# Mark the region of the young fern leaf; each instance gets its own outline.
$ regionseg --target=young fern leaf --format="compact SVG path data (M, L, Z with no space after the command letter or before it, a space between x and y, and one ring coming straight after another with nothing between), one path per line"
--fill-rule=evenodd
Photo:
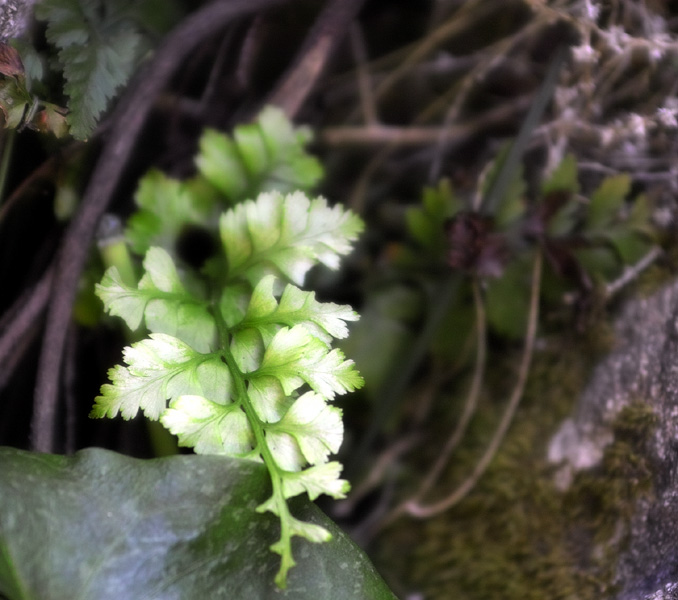
M261 193L256 200L242 203L225 213L220 220L220 234L228 261L228 279L243 277L254 286L267 274L280 275L298 285L302 285L306 274L311 267L319 262L332 269L338 268L340 255L346 255L364 227L359 217L339 206L329 207L326 200L320 196L310 201L301 191L284 196L278 192Z
M353 369L353 362L344 360L344 354L337 348L328 352L326 343L312 336L303 325L296 325L292 329L284 328L277 333L266 349L260 366L249 378L259 391L267 388L269 379L276 378L287 397L305 383L325 398L333 399L335 395L353 391L362 384L362 379Z
M305 146L312 136L306 127L294 128L278 108L265 108L254 123L236 127L232 137L213 130L206 131L200 140L200 151L196 159L200 174L186 181L177 181L157 171L151 171L141 180L135 198L138 209L129 219L126 236L135 252L143 254L152 246L161 246L174 256L177 237L189 226L197 226L209 234L217 233L219 207L236 203L255 196L261 191L276 189L282 192L307 191L317 184L322 174L322 168L317 159L306 152Z
M259 459L257 453L252 451L256 444L251 427L239 403L222 404L197 395L181 395L171 402L171 409L166 410L162 417L162 424L169 430L178 435L181 446L192 447L197 454L221 454Z
M342 442L343 434L343 427L341 419L341 411L335 407L328 406L322 396L313 392L307 392L296 400L280 421L266 426L267 437L271 446L280 448L286 445L294 449L295 463L286 465L286 470L295 471L300 469L306 464L315 464L327 462L329 454L338 452Z
M123 318L130 329L136 331L144 319L149 330L155 333L164 333L173 335L200 352L208 352L216 346L216 326L213 318L208 310L208 303L187 291L180 280L175 265L167 252L160 248L151 248L147 253L143 264L145 272L136 288L125 285L115 267L107 270L100 284L96 285L96 292L102 300L110 314Z
M232 137L214 130L207 130L200 140L200 151L196 160L198 168L204 177L221 192L230 203L234 204L262 192L273 190L285 193L297 190L308 191L317 184L323 173L322 167L316 158L308 154L304 148L313 136L307 127L294 128L281 110L274 107L266 107L254 123L237 126Z
M236 328L255 328L261 333L265 343L269 343L282 324L291 327L295 324L301 324L315 337L329 344L333 338L342 339L348 336L347 321L356 321L359 317L350 307L329 303L316 302L314 292L305 292L292 285L286 285L278 302L274 294L275 276L267 275L261 280L253 291L249 305L243 318Z
M124 349L123 358L128 367L118 365L108 371L111 384L104 384L90 416L97 418L115 416L119 413L126 419L134 418L141 408L147 418L156 420L165 412L168 398L174 398L184 395L202 395L225 404L230 401L233 391L230 373L222 361L219 353L201 354L174 336L163 334L151 334L149 338Z
M133 417L140 409L177 435L181 445L193 447L197 453L222 454L263 461L271 476L272 496L256 510L273 512L280 520L280 539L270 548L282 557L276 583L284 588L288 570L294 565L291 538L298 535L316 543L330 539L324 528L293 518L286 500L304 492L312 499L323 493L339 499L348 491L348 483L340 478L341 464L327 461L343 442L342 410L327 404L337 395L358 389L364 381L340 350L331 348L332 339L348 335L346 323L359 317L350 307L316 301L314 294L276 280L276 276L301 284L308 269L319 262L337 268L340 255L348 253L363 224L358 217L338 207L329 207L324 199L309 200L302 192L284 195L272 191L228 210L220 219L221 239L226 258L225 272L203 271L216 300L209 302L191 292L181 279L170 253L160 248L150 247L144 261L144 274L137 287L126 286L113 268L106 273L97 291L109 313L123 317L130 327L138 327L143 320L151 332L150 337L124 350L125 365L110 370L111 384L104 385L91 415ZM189 331L193 321L198 333Z
M129 218L125 235L132 249L139 254L143 254L152 246L159 246L173 254L177 238L185 227L190 225L207 228L211 226L215 231L218 214L218 203L214 190L197 177L187 181L178 181L157 170L152 170L140 181L135 197L138 210Z

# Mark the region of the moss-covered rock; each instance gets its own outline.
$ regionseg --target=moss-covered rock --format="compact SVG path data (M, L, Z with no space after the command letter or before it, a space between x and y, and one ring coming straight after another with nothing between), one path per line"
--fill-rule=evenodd
M525 397L506 439L493 463L473 491L452 510L430 520L401 522L383 537L381 558L385 574L399 580L401 592L428 599L586 599L644 600L677 580L678 564L671 559L678 554L678 499L673 499L678 467L673 448L678 437L678 330L678 285L672 285L647 298L626 303L615 322L613 348L606 357L593 360L591 340L580 339L564 345L562 338L536 355ZM439 492L441 496L454 487L474 466L501 413L501 401L486 398L463 449L458 452ZM506 379L502 374L490 392L502 399L506 389ZM598 340L604 330L590 334ZM414 548L410 553L402 553L402 547Z

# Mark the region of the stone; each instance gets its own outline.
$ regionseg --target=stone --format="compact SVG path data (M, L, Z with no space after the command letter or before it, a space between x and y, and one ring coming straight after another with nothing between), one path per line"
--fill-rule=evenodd
M594 468L601 461L605 448L614 439L613 424L621 410L632 402L646 402L657 418L656 427L646 445L649 462L652 466L652 492L638 499L629 527L629 544L619 557L616 568L614 600L678 600L678 282L667 286L649 297L630 301L622 308L614 324L615 348L595 368L589 383L583 392L573 415L564 422L551 440L548 450L548 460L559 466L555 483L562 489L567 489L577 471Z
M0 0L0 39L2 41L19 37L23 35L27 32L33 12L33 6L36 0Z

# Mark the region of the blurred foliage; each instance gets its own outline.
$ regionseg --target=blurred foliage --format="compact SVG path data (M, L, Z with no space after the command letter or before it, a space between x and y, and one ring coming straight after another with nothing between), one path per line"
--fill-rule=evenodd
M483 277L488 322L492 333L510 340L521 340L525 333L530 291L529 267L538 248L545 253L548 271L541 294L543 307L547 312L562 303L564 294L576 294L583 303L596 293L604 294L604 287L643 257L656 241L658 233L652 224L647 196L630 197L630 177L625 174L606 177L588 198L578 195L579 183L575 156L567 155L541 185L539 196L528 201L526 184L518 172L493 215L466 210L447 180L442 180L437 188L425 188L420 205L407 208L406 226L409 239L395 250L390 277L393 283L367 295L365 313L373 316L353 326L357 336L350 342L358 353L366 338L388 339L387 348L397 343L392 332L403 331L398 336L402 349L411 343L411 337L404 333L413 316L426 314L425 294L406 291L401 282L414 279L422 290L433 289L441 279L454 277L454 270L462 270L468 277ZM458 365L461 346L448 340L466 340L472 328L470 295L462 293L448 310L449 317L437 332L433 347L448 349L446 360ZM367 351L364 358L358 360L361 370L371 374L367 379L368 388L385 380L393 360L383 360L383 354ZM491 177L495 167L491 165L484 180Z
M68 98L68 123L71 135L78 139L86 139L92 134L100 116L120 87L126 84L142 58L151 48L158 34L165 31L177 20L179 13L175 0L160 3L156 0L113 0L43 0L36 6L36 17L47 23L46 34L48 42L58 49L58 62L65 81L64 92Z
M140 182L135 198L138 209L130 216L126 236L134 252L141 255L152 245L163 247L171 253L177 253L183 231L192 231L195 238L200 230L208 237L204 242L205 247L215 248L219 214L227 207L255 196L259 193L274 190L284 194L295 191L310 191L316 186L324 172L317 159L306 152L305 147L312 137L310 131L304 127L294 128L279 108L267 107L262 112L254 123L238 125L231 136L209 129L200 136L199 152L196 157L197 175L185 181L175 180L158 171L150 171ZM192 250L197 251L198 242L194 240Z

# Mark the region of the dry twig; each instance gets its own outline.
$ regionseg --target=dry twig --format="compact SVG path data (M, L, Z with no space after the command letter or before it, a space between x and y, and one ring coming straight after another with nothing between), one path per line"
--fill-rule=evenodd
M274 92L269 97L268 102L281 108L290 119L296 115L319 78L335 48L342 39L365 0L332 0L326 7L319 17L303 43L292 66L284 76Z

